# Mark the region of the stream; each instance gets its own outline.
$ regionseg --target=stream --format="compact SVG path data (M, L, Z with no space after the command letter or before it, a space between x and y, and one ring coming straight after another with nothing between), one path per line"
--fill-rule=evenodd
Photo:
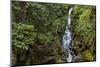
M68 14L67 24L66 27L63 37L63 46L66 51L67 51L68 57L66 59L67 62L72 62L73 58L75 55L73 51L70 49L73 48L72 42L72 38L71 25L71 15L73 8L70 8Z

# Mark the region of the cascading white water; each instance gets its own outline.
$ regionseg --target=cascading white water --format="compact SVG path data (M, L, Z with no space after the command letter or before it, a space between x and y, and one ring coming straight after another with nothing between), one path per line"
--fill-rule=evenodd
M69 49L72 48L72 42L71 44L72 38L72 34L70 30L71 24L71 13L73 9L74 8L70 8L69 11L68 15L68 19L65 32L63 36L63 46L66 51L67 49L68 55L67 59L66 57L67 62L72 62L73 57L74 53L74 52Z

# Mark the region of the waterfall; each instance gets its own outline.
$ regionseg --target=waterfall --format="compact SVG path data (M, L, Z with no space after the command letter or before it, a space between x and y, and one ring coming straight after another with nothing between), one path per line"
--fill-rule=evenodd
M63 36L63 46L66 51L67 49L68 55L68 57L66 59L67 62L72 62L72 60L74 56L74 52L71 50L70 50L72 47L72 42L71 44L72 40L72 38L71 27L70 29L71 25L71 13L73 9L74 8L70 8L69 10L67 23L65 32Z

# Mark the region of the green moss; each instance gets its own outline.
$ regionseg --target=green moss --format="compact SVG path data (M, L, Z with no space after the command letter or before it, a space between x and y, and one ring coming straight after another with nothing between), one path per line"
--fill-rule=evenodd
M92 61L93 60L93 56L91 51L89 50L87 50L83 52L84 59L88 61Z

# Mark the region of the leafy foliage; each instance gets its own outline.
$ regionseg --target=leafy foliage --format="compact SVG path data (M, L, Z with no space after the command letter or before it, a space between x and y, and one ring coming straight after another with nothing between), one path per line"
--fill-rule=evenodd
M95 6L90 6L92 7L88 6L76 6L74 7L74 11L73 15L74 13L73 23L74 27L73 25L74 40L74 47L75 45L80 47L77 49L81 49L79 50L77 50L81 53L84 52L82 53L86 56L89 55L89 57L85 58L87 57L82 58L86 60L86 61L89 60L94 60L90 58L95 58L95 47L96 41L95 40L96 36L95 31L96 33L95 21L96 21L95 17L96 19L95 12L96 14L95 10Z
M14 39L12 41L13 47L17 48L28 49L27 46L30 44L34 44L34 42L36 34L34 31L33 33L34 29L33 25L28 25L20 23L13 23L12 26L13 27L12 32L12 37L13 35L12 39Z
M33 64L58 63L64 63L65 61L63 60L65 56L63 58L64 50L62 46L62 37L64 33L67 19L68 12L68 8L73 7L72 19L72 23L73 43L73 48L75 47L74 51L76 54L77 57L80 53L82 57L79 57L83 60L81 61L91 61L95 60L95 49L96 51L95 42L96 33L95 35L96 30L95 23L95 6L89 6L77 5L59 4L54 4L50 3L44 4L46 3L26 2L22 2L12 1L12 44L13 54L13 58L12 60L14 65L26 65ZM80 61L82 60L78 59L80 63Z

